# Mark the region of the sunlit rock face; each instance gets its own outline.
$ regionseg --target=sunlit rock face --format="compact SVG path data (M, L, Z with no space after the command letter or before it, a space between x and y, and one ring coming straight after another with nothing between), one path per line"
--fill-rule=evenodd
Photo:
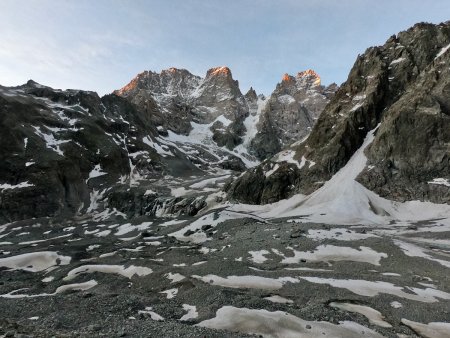
M295 76L284 74L280 83L277 84L276 88L268 100L262 113L258 126L258 132L252 143L251 149L256 156L260 159L264 159L272 156L279 151L285 146L302 139L310 133L318 117L338 88L336 84L325 87L321 85L321 80L318 74L312 70L308 70L300 72Z
M191 122L205 124L214 123L217 119L217 123L214 129L218 141L231 148L240 143L240 135L243 131L242 122L248 114L248 105L239 88L238 81L234 80L229 67L216 67L208 70L204 79L196 76L184 69L170 68L159 73L148 71L141 73L123 88L114 92L118 95L126 98L134 104L138 110L151 115L156 125L179 134L188 135L192 128Z

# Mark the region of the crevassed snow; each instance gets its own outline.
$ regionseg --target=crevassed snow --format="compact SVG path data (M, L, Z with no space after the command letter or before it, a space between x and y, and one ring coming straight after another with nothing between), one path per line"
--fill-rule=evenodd
M32 184L27 181L12 185L7 183L1 184L0 185L0 190L18 189L30 187L34 186L34 184Z
M351 321L343 321L338 325L326 322L318 321L306 321L289 313L280 311L271 312L266 310L262 310L242 308L238 308L230 306L224 306L217 311L214 318L200 322L197 326L205 327L215 329L229 330L230 331L261 335L267 338L296 338L300 337L305 338L331 337L342 338L359 338L363 337L382 338L380 334L370 329Z
M298 279L290 277L270 278L263 277L250 275L242 276L229 276L225 278L215 275L210 274L203 276L193 275L191 277L212 285L216 285L224 287L233 288L247 288L251 289L272 290L277 290L282 288L284 284L289 283L297 283L300 281Z
M440 299L450 300L450 294L442 291L431 288L422 289L418 288L398 286L388 282L380 281L354 280L314 277L298 277L312 283L322 284L326 284L334 287L346 289L356 294L371 297L376 296L381 293L388 294L398 297L422 302L431 303L436 302ZM407 288L407 292L403 291Z
M346 311L358 313L364 315L369 321L371 323L378 326L388 328L392 327L392 325L385 321L383 315L378 311L370 307L356 304L349 303L331 302L329 305L332 307L340 309Z
M149 275L154 271L152 269L145 267L131 265L126 268L122 265L83 265L72 270L68 272L67 276L63 279L67 281L74 279L77 275L88 274L96 272L115 274L118 274L127 278L131 279L135 275L139 277Z
M162 143L176 148L180 151L189 154L189 152L197 153L196 150L187 151L186 149L191 145L202 146L203 150L207 151L220 162L221 158L217 153L228 153L241 159L247 167L251 167L257 165L259 162L249 155L246 148L244 148L242 144L232 150L225 147L218 147L213 140L213 134L210 128L217 121L222 121L222 117L220 116L210 124L202 124L191 122L192 129L188 136L184 135L176 134L169 130L168 131L168 137L158 137L158 141Z
M54 266L61 265L67 265L71 262L71 257L65 256L60 255L55 252L47 251L40 252L35 252L18 255L5 258L0 258L0 267L4 267L9 268L13 270L21 270L33 272L37 272L42 271Z

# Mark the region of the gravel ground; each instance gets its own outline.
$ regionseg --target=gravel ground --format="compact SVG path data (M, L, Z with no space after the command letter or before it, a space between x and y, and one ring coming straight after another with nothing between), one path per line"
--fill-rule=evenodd
M210 329L194 325L215 317L218 310L225 306L241 309L263 309L271 312L282 311L307 321L306 332L320 326L318 320L338 325L341 321L351 321L370 329L364 337L375 331L386 337L428 335L402 323L402 318L420 323L449 322L450 314L450 244L450 232L431 232L440 226L437 222L391 228L349 227L302 223L286 219L263 221L241 216L245 218L224 221L216 226L202 225L207 239L204 243L194 243L168 236L190 224L192 220L162 227L162 219L138 219L133 221L138 227L123 226L124 221L109 220L100 222L76 220L60 220L42 219L11 224L1 227L0 260L0 335L8 337L91 336L124 337L247 337L251 333L284 336L281 332L265 333L261 326L251 329L235 324L227 327L228 331ZM86 265L100 265L148 268L129 275L102 272L79 273L67 278L71 270ZM13 270L7 258L29 253L46 251L57 253L60 257L49 263L43 258L39 261L21 263ZM375 323L362 314L333 307L331 303L344 303L369 307L381 313L385 326ZM90 282L94 280L97 285L85 290L71 290L54 294L58 287L69 284ZM195 314L185 320L189 307L195 306ZM224 212L219 209L211 219L219 219ZM280 296L271 299L288 301L284 304L267 300L273 296ZM45 269L36 268L47 263L53 266ZM440 245L430 244L422 239L431 239ZM156 313L165 320L153 320ZM61 256L71 257L70 264ZM97 237L102 230L104 236Z

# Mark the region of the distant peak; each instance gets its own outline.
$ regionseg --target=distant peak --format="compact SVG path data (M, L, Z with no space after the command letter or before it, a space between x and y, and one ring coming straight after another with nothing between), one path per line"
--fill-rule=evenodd
M174 67L171 67L167 69L161 71L161 74L166 73L173 73L171 74L178 73L188 73L190 72L185 69L182 69Z
M319 75L313 70L311 69L309 69L298 73L297 76L298 79L303 79L301 78L309 79L313 80L313 84L316 85L320 85L321 83L321 79Z
M282 82L292 82L294 79L294 77L286 73L285 73L282 78Z
M224 66L220 66L222 67L216 67L212 68L207 71L207 76L223 75L231 77L232 76L231 71L228 67Z

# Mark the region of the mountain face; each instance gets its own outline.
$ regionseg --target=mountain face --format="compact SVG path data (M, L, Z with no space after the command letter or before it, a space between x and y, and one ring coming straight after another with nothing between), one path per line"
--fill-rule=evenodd
M193 128L191 123L202 124L211 124L210 128L213 133L213 139L218 145L232 149L238 144L242 142L241 137L244 131L243 126L243 121L248 114L249 110L246 100L240 91L238 82L232 78L232 73L228 67L217 67L208 70L205 78L198 77L183 69L171 68L160 73L148 72L141 73L126 86L114 93L126 98L135 105L138 110L151 115L156 126L160 127L161 132L165 133L170 130L177 134L189 135Z
M338 90L318 119L308 138L302 142L295 143L259 166L248 171L228 187L228 194L231 199L253 203L270 203L299 193L308 194L318 189L345 165L360 146L368 133L379 125L373 141L366 150L367 165L357 178L360 183L384 197L399 201L416 199L444 203L450 203L450 194L448 188L449 177L450 132L449 97L450 23L437 25L419 24L408 30L390 38L383 46L369 48L364 54L358 57L346 81Z
M0 140L3 146L0 159L4 163L0 167L0 219L6 221L48 216L67 216L106 213L131 216L180 213L193 214L205 206L208 195L217 190L205 186L198 189L188 188L199 179L221 180L258 164L254 154L254 139L261 130L260 116L283 116L283 111L263 111L267 100L252 89L243 96L228 67L217 67L209 70L204 78L197 77L186 70L171 68L160 73L146 72L140 74L122 89L101 98L95 93L78 90L56 90L31 81L20 87L0 87ZM296 132L292 131L284 140L295 139Z
M160 73L148 72L141 73L127 85L114 93L126 98L141 112L152 116L154 123L163 134L169 130L177 134L188 135L193 132L193 125L210 124L211 138L218 147L224 146L249 158L255 156L258 160L262 160L276 153L283 147L308 134L320 113L338 88L334 84L326 88L320 85L320 78L314 71L308 70L277 85L269 100L259 95L251 88L247 94L242 95L238 82L234 80L229 67L216 67L208 70L204 79L196 76L183 69L171 68Z
M263 160L276 154L283 148L297 140L302 139L309 134L318 117L337 89L337 85L333 84L327 87L322 86L320 77L312 69L298 73L295 77L287 74L283 76L281 83L278 83L274 91L266 102L257 126L258 131L251 143L251 148L258 159Z

